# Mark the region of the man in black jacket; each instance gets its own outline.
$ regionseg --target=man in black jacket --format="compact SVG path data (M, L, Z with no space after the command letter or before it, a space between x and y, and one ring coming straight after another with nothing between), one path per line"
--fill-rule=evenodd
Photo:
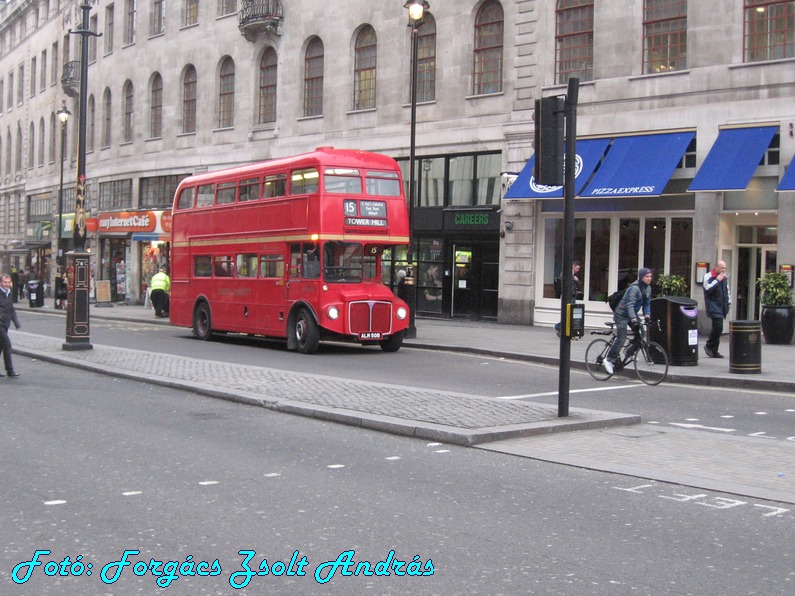
M731 302L728 280L726 273L726 262L718 261L715 268L708 272L703 279L703 288L705 300L706 311L712 322L712 328L705 347L706 355L712 358L720 358L724 357L718 350L725 318L728 314Z
M11 321L18 330L21 326L16 313L11 294L12 283L11 276L4 274L0 276L0 351L2 351L7 377L16 377L20 375L14 370L12 362L12 347L8 332Z

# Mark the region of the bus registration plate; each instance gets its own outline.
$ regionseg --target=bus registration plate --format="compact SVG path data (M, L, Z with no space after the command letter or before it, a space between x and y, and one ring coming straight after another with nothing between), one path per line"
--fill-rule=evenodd
M382 338L382 332L364 332L359 334L359 340L376 340Z

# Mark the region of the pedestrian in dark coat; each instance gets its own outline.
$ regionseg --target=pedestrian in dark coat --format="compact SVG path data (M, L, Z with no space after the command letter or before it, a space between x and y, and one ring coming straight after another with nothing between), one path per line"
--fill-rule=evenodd
M712 328L705 346L705 353L712 358L721 358L725 357L718 351L725 318L728 314L731 303L731 299L727 276L725 272L727 264L723 261L718 261L715 268L708 272L704 277L702 286L704 292L706 312L712 323Z
M8 333L11 321L17 330L21 327L15 310L13 298L11 295L12 283L11 277L6 274L0 275L0 350L2 353L7 377L16 377L20 375L14 370L12 360L12 345Z

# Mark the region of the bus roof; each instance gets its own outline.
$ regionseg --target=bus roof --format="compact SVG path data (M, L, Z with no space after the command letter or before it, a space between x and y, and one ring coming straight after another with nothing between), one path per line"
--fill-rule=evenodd
M182 181L179 186L200 184L206 180L214 180L219 177L238 178L244 178L248 175L253 176L261 174L263 169L272 170L289 170L306 167L324 167L343 166L349 168L384 170L393 170L397 167L394 159L386 155L353 149L336 149L332 147L318 147L315 151L290 157L280 158L192 175Z

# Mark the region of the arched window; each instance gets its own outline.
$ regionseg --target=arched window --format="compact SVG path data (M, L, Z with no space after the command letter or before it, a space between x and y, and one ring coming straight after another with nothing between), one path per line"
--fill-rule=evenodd
M558 0L556 12L556 84L566 84L569 78L574 77L578 78L582 81L593 81L593 36L594 0Z
M18 124L17 129L16 156L15 154L15 172L18 174L22 172L23 168L23 135L20 123Z
M163 97L163 81L160 73L155 73L151 86L150 119L150 138L158 138L162 137L163 117L162 119Z
M29 127L28 150L28 161L27 166L29 170L33 170L35 159L34 160L35 152L35 125L31 122Z
M197 74L194 66L189 65L185 71L183 80L182 123L182 133L192 133L196 132L197 89Z
M38 160L38 165L43 167L45 158L45 147L46 141L45 126L45 122L44 118L41 118L39 128L39 137Z
M425 21L418 29L417 93L417 102L429 102L435 100L436 58L436 25L434 17L430 14L426 13Z
M132 82L128 80L124 86L124 105L123 128L123 142L128 143L133 141L133 124L134 102L134 88Z
M226 57L221 66L219 75L218 98L218 128L228 128L234 126L234 109L235 87L235 66L234 62L230 57Z
M57 135L56 118L55 113L51 113L50 118L50 124L49 128L50 132L49 137L49 162L54 163L56 159L56 133Z
M103 97L103 110L102 137L101 141L102 147L109 147L111 144L111 136L112 126L111 115L112 99L110 90L106 88Z
M277 58L276 51L272 48L267 48L264 53L260 62L259 79L259 98L258 123L274 122L276 118L277 86Z
M324 57L324 47L320 38L314 37L306 49L304 69L304 84L303 113L304 117L319 116L323 114Z
M9 128L7 132L6 149L6 170L7 174L11 174L13 172L12 163L12 136Z
M362 28L357 36L355 43L354 68L354 83L353 110L375 109L376 105L376 73L377 39L374 29L369 25Z
M503 41L504 13L501 4L495 0L489 0L481 6L476 16L475 25L473 79L473 94L478 95L502 92L503 67Z
M95 150L95 124L96 114L95 99L93 95L90 95L87 102L86 137L86 149L90 152Z

